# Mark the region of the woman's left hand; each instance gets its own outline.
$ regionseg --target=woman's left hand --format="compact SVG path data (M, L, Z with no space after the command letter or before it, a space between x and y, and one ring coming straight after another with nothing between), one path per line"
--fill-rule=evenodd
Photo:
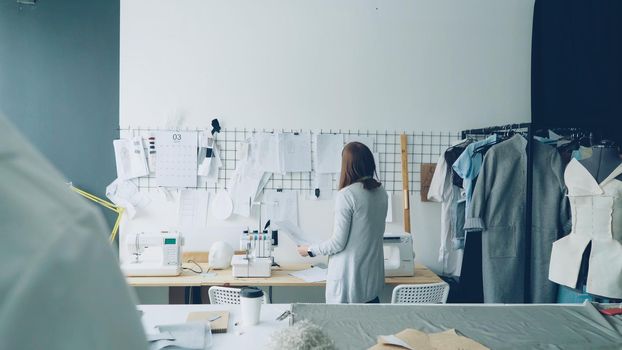
M297 252L303 257L307 257L308 255L309 246L307 245L301 245L297 247Z

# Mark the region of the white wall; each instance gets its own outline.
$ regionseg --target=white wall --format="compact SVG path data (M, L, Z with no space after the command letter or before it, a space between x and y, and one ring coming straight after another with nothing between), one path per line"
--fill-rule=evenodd
M530 80L532 0L409 0L375 1L348 0L332 1L274 0L264 1L242 0L218 1L194 0L121 0L120 74L120 126L162 127L169 117L183 115L185 127L206 126L217 115L224 127L316 129L326 128L426 131L456 131L467 128L530 120ZM438 271L439 205L421 202L413 195L412 218L417 260ZM321 237L328 237L332 224L332 203L300 200L301 227ZM150 214L124 225L123 229L174 226L176 208L155 197ZM190 240L206 248L215 239L225 238L235 243L244 219L220 224L211 220L208 229L190 234ZM297 260L291 242L284 240L276 255L283 260ZM396 193L394 200L396 222L386 230L400 230L401 197Z

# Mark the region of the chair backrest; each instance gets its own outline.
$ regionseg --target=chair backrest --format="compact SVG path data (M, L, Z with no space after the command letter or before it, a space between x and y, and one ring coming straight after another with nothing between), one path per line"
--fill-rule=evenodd
M433 304L442 304L446 303L449 291L449 285L443 281L439 283L411 285L398 285L393 289L391 304L408 303Z
M223 287L212 286L208 291L209 298L210 304L240 304L240 296L241 288ZM268 302L266 294L264 292L263 300L263 304L267 304Z

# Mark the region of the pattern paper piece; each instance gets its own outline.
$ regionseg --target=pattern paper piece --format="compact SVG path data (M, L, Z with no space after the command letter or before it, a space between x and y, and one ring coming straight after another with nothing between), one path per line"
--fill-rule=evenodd
M315 183L314 190L312 196L315 199L324 200L328 200L332 198L333 192L333 174L315 174ZM319 190L319 196L318 198L317 193L315 190Z
M282 134L276 133L258 133L249 138L249 153L248 158L252 166L261 171L281 174L285 173L283 161L282 142Z
M136 214L136 211L146 207L150 202L150 198L144 194L140 193L138 188L132 181L116 179L116 180L106 187L106 196L115 204L121 207L125 208L127 214L129 218L133 218Z
M344 140L343 135L339 134L338 135L332 134L316 134L315 150L315 170L317 174L339 173L341 169L341 156L344 144Z
M353 135L346 135L346 144L352 142L359 142L365 144L370 150L370 151L374 152L375 148L375 136Z
M308 133L302 133L298 134L294 133L283 134L283 149L282 149L284 169L285 172L309 172L312 170L311 153L311 135Z
M267 222L268 219L272 222L288 221L298 226L298 197L296 191L285 191L279 192L275 190L265 190L263 200L266 210L262 212L263 222Z
M389 223L393 221L393 213L392 206L393 208L392 201L392 192L387 191L388 201L388 207L387 214L385 222Z
M141 137L139 136L131 139L126 139L114 140L113 142L117 172L117 176L119 179L126 180L138 177L149 175L149 170Z
M205 228L207 224L207 215L209 198L209 194L206 190L185 189L180 191L179 208L179 226L187 228Z

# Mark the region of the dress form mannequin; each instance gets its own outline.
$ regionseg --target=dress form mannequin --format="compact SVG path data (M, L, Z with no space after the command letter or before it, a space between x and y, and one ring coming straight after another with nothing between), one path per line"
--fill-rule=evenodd
M592 147L593 152L591 157L579 161L593 176L597 180L598 184L608 177L622 162L618 148L612 143L605 141L603 143ZM622 174L616 178L622 181Z

